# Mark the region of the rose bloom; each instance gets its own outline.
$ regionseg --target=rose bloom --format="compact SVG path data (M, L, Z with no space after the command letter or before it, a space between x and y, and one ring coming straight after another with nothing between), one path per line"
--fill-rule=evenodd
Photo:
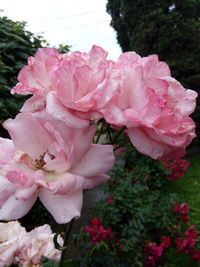
M10 221L12 222L4 223L0 223L0 266L10 266L13 262L14 258L14 254L18 247L20 241L26 233L26 232L25 228L21 227L21 225L16 221Z
M20 246L19 246L17 251L15 253L15 258L14 262L20 266L25 267L33 267L40 266L41 256L44 256L53 260L58 261L60 260L61 252L62 251L57 250L55 247L53 240L54 234L53 234L49 225L43 225L43 226L36 228L30 232L28 232L21 242ZM63 241L60 236L59 241L62 245Z
M92 144L95 128L93 125L82 129L76 129L70 128L60 120L56 120L44 110L43 111L31 113L25 112L17 115L16 119L9 119L4 123L4 127L8 130L12 140L0 138L0 220L8 220L21 218L29 211L38 197L42 202L58 223L67 223L74 217L79 218L83 200L83 190L92 188L97 185L105 181L110 178L103 173L112 168L114 161L113 149L111 145L102 145Z
M113 66L113 62L106 59L108 53L100 47L96 46L93 46L88 53L72 52L61 54L54 48L39 48L35 56L28 59L28 65L22 68L18 76L19 83L12 89L11 93L26 94L31 94L35 95L27 101L21 111L29 111L40 110L44 108L53 116L57 119L62 120L67 123L67 124L76 128L81 128L88 125L90 119L98 119L102 117L100 111L100 109L106 105L112 97L117 88L117 77L115 71L110 72Z
M101 110L106 121L112 125L121 126L127 126L128 130L127 132L132 143L139 152L150 156L155 159L166 160L183 156L185 152L185 147L189 145L193 138L196 136L194 131L195 125L189 115L194 111L196 102L197 93L191 90L187 90L176 80L172 78L168 65L159 61L157 55L153 55L146 57L141 57L134 52L126 52L121 55L116 63L115 67L121 75L119 86L117 92L105 108Z

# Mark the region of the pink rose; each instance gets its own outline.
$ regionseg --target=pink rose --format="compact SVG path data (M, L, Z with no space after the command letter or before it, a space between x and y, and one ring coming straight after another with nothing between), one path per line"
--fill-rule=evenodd
M109 102L118 86L116 74L114 70L111 73L110 71L113 66L113 62L106 59L107 53L100 47L94 45L88 53L72 52L61 54L56 50L52 48L43 48L39 49L34 57L30 57L28 61L28 65L21 70L18 76L19 83L12 89L12 93L25 94L34 94L34 96L27 101L21 111L27 111L42 110L46 105L46 109L54 118L62 120L73 126L73 127L80 128L87 126L91 118L96 120L102 117L100 110L103 107Z
M38 197L53 216L58 223L64 223L69 222L72 218L80 216L82 206L83 190L91 188L105 181L110 178L103 173L112 168L114 161L114 157L113 150L111 145L96 145L91 143L96 129L92 126L81 129L75 129L67 127L62 121L56 120L44 111L31 113L25 112L18 115L14 120L10 119L5 122L4 126L8 131L13 141L0 138L0 197L0 220L6 220L17 219L25 215L31 208Z
M158 57L154 55L142 58L134 52L128 52L121 55L115 67L121 74L120 85L117 92L105 108L101 110L107 122L119 126L127 125L128 130L128 134L133 145L142 153L161 160L166 160L183 156L185 149L196 135L194 131L195 125L189 115L194 111L196 102L197 93L191 90L185 90L181 84L171 77L169 67L163 62L159 62Z
M16 221L10 221L12 222L4 223L0 223L0 266L9 266L13 263L15 251L16 251L18 247L21 240L26 233L26 232L25 228L21 227L21 225Z
M53 240L54 234L53 234L49 225L43 225L43 226L36 228L30 232L26 233L26 234L20 244L17 251L15 253L15 263L18 264L23 267L40 266L41 256L44 256L53 260L58 261L60 260L61 252L62 251L57 250L55 247ZM59 241L60 245L62 245L63 241L61 237L60 236Z

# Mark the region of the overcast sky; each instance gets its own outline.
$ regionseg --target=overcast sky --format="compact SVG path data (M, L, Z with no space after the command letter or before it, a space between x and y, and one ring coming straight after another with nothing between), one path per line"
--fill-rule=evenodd
M72 46L71 50L77 50L85 52L88 52L93 44L99 45L109 52L109 59L117 59L121 52L119 45L117 44L115 31L109 26L111 18L106 12L106 0L83 0L85 1L77 0L57 0L53 1L47 0L1 0L0 4L0 8L4 10L1 14L8 17L13 20L26 21L27 25L26 29L34 33L43 35L46 40L50 43L50 46L54 46L62 43L71 45Z

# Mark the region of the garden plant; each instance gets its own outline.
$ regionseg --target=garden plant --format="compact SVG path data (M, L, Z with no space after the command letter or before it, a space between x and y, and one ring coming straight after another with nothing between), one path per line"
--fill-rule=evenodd
M22 68L17 77L18 82L11 90L11 94L30 95L16 117L4 121L3 126L8 132L11 139L0 137L0 216L2 231L0 237L0 262L2 266L8 266L12 263L21 266L68 266L74 264L89 266L102 266L102 262L98 262L102 256L108 266L144 266L155 266L162 263L163 257L171 246L177 246L179 252L187 254L195 260L199 260L199 254L197 238L198 233L194 226L187 227L189 210L187 203L179 203L177 196L161 194L165 183L182 176L189 163L181 158L185 155L186 148L196 136L195 131L195 124L189 116L195 109L197 93L191 89L186 89L173 77L167 64L159 60L157 55L142 57L134 52L121 53L117 61L108 60L106 50L94 44L88 53L78 51L62 53L54 48L39 48L35 55L28 58L28 64ZM68 238L73 225L73 221L81 216L84 190L89 190L107 181L108 202L98 205L98 214L77 238L79 244L88 238L89 246L87 246L85 257L79 262L66 260ZM28 232L16 222L6 222L20 219L28 213L38 198L53 217L57 223L63 225L64 231L54 235L47 224ZM115 161L115 154L123 159ZM136 155L136 153L145 154L145 158ZM153 240L151 233L155 233ZM149 165L144 164L150 161ZM156 211L155 206L159 207Z

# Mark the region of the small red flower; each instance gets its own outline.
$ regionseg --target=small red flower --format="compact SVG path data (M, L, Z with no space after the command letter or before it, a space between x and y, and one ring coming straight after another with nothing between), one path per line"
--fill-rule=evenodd
M182 215L180 218L183 223L186 224L189 222L189 217L186 215Z
M113 203L113 197L111 196L109 196L107 202L107 204L112 205Z
M187 203L182 203L179 207L179 213L183 215L185 215L189 213L189 208Z
M183 159L177 159L170 162L166 163L163 164L166 169L170 171L170 174L168 176L168 180L173 180L184 176L184 173L187 168L188 168L190 163L187 161Z
M96 217L94 218L90 221L94 228L96 228L100 225L100 221L99 218Z
M95 218L90 221L92 225L93 226L86 226L84 229L84 231L90 235L90 241L95 245L99 243L100 241L104 240L109 241L113 239L112 233L110 228L105 229L103 225L100 224L100 220L97 218Z
M119 151L119 156L120 156L127 150L123 147L121 147L117 150Z
M193 253L192 260L195 261L199 261L200 259L200 249L196 250L194 250L194 255Z
M170 237L164 236L161 237L162 243L160 245L164 248L169 248L171 244L171 240Z
M188 229L185 233L186 237L188 237L184 239L180 238L179 238L175 240L175 244L179 247L177 251L178 253L182 251L188 254L194 253L194 247L196 244L197 240L198 232L196 231L194 226L192 226L188 228Z

